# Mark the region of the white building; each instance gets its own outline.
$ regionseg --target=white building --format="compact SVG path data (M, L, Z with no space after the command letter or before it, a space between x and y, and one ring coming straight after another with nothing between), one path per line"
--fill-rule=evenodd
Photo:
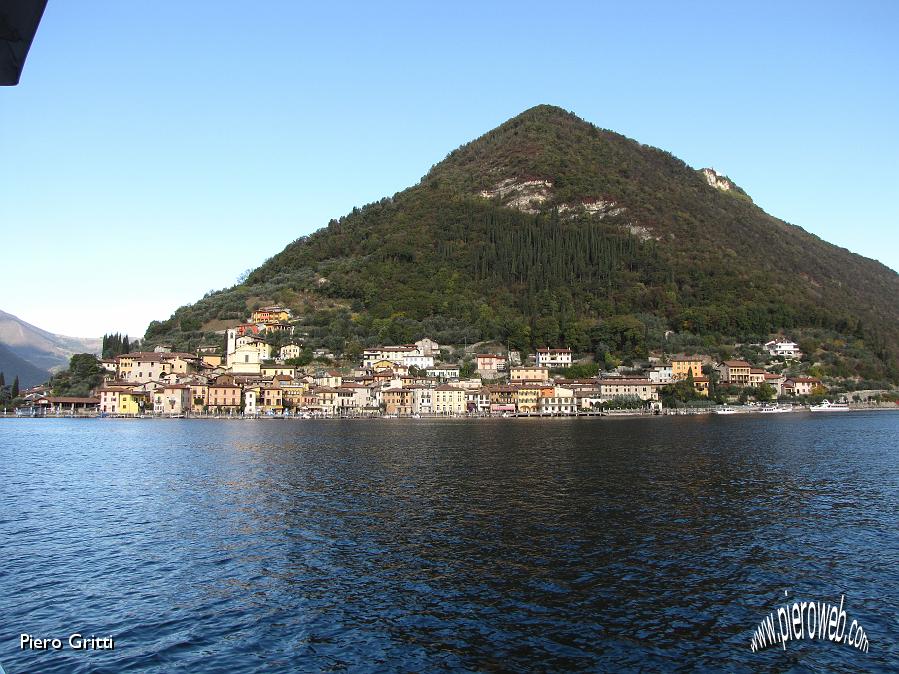
M560 415L573 414L577 412L577 403L574 395L558 395L551 397L541 397L540 400L539 410L541 415Z
M412 410L413 414L418 414L427 415L433 413L433 389L425 386L416 386L412 388L413 397L412 404Z
M784 339L777 339L767 342L764 346L765 350L772 356L780 356L786 358L798 358L802 355L797 343Z
M490 391L485 387L480 387L476 388L469 388L465 390L466 394L466 407L469 412L475 412L481 414L486 414L490 412Z
M177 415L184 414L190 410L191 404L190 386L179 384L172 384L156 389L153 393L154 414Z
M427 377L438 379L444 381L450 379L458 379L460 375L460 369L458 366L448 365L435 365L426 369L426 373Z
M401 346L390 346L376 347L364 350L362 362L363 366L369 368L379 361L386 360L401 364L408 368L414 366L421 369L426 369L434 366L434 356L424 354L416 345L405 345Z
M300 346L293 344L289 344L282 347L279 352L279 356L281 360L286 360L294 358L298 358L301 354L302 350Z
M672 366L670 365L659 365L650 369L647 373L650 382L658 385L671 383L673 380Z
M571 366L572 362L572 353L570 349L554 349L545 348L541 349L537 349L535 360L537 366L542 366L550 368L563 368Z
M258 403L258 389L248 387L244 389L244 414L247 416L256 416L259 414Z
M434 366L434 357L430 355L423 355L416 352L407 354L403 358L402 363L407 367L416 367L422 370L425 370Z

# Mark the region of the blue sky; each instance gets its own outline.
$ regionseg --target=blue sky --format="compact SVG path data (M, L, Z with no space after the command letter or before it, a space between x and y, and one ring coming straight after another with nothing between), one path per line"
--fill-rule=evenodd
M451 150L539 102L559 105L596 124L670 151L694 167L711 166L735 180L767 211L842 246L899 268L899 39L899 2L708 3L484 2L296 3L50 0L19 86L0 89L0 181L4 292L0 308L51 331L86 336L118 331L141 335L147 323L212 290L231 285L240 274L336 216L413 184Z

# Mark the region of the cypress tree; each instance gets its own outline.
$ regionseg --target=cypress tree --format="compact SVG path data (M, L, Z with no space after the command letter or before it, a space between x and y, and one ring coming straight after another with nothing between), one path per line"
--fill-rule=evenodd
M4 387L5 385L5 377L4 373L0 370L0 388Z
M14 379L11 390L11 395L13 399L18 398L20 390L19 378L17 375Z

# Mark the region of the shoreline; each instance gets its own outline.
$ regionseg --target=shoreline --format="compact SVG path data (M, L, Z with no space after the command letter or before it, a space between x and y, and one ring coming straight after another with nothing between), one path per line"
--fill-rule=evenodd
M721 416L716 413L716 408L703 409L667 409L659 413L640 411L587 412L575 414L556 414L552 415L530 414L482 415L421 415L417 417L410 415L393 416L375 415L318 415L309 417L273 415L242 416L188 415L175 416L148 414L141 415L49 414L32 416L0 413L0 419L86 419L137 420L246 421L387 421L402 420L406 421L459 420L509 420L514 419L545 420L599 418L644 418L698 416ZM882 412L899 411L899 406L857 406L838 412L811 412L808 407L796 408L785 414L812 414L827 416L846 413L873 411ZM763 415L771 416L760 409L731 409L735 411L727 416Z

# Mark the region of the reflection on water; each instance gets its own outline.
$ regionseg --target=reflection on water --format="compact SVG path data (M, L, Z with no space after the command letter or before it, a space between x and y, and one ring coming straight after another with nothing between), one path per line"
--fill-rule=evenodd
M899 598L899 501L898 414L868 413L826 417L795 414L769 418L699 417L651 419L271 421L0 420L0 568L1 662L12 672L159 671L534 671L705 668L751 671L797 667L825 671L895 669L899 663L896 605ZM767 613L784 603L784 590L791 600L834 600L845 593L848 612L864 626L872 644L868 655L828 643L790 643L787 651L750 652L750 632ZM116 638L114 652L20 653L18 633L64 637L73 631Z

